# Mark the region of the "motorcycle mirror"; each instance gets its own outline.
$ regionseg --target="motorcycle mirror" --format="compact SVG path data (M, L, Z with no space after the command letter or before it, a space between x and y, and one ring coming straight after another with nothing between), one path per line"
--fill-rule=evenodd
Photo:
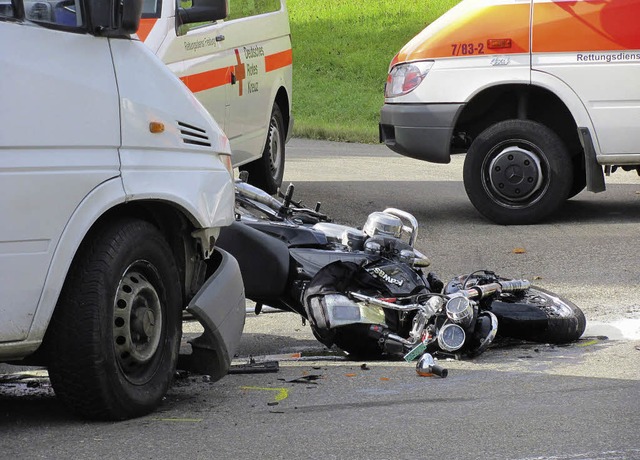
M448 370L443 367L436 364L433 356L429 353L424 353L418 361L416 365L416 371L419 376L430 376L437 375L443 378L446 378L448 374Z

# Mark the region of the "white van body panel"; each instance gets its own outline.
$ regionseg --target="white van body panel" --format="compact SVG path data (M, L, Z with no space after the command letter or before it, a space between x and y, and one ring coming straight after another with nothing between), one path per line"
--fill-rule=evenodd
M23 340L27 337L39 303L47 274L61 270L63 279L70 261L66 260L60 268L52 263L62 234L71 216L86 196L102 183L119 175L119 114L116 84L108 41L95 39L87 35L64 33L27 24L21 25L12 24L0 28L0 42L11 44L12 53L0 53L0 65L8 89L0 93L0 104L4 115L0 124L1 149L0 174L0 213L3 217L0 230L0 342ZM59 107L65 107L64 116L60 116ZM91 62L92 66L82 66L79 62ZM11 56L21 56L19 61Z
M80 202L67 222L55 248L51 262L44 281L44 287L27 337L23 344L13 350L17 357L33 352L39 345L43 338L52 315L73 259L78 250L78 246L98 219L109 210L125 201L125 195L120 178L116 177L101 184L94 189ZM2 344L0 344L0 355L4 355L2 349Z
M162 200L180 205L198 227L219 227L231 224L234 219L233 210L234 192L229 173L215 155L211 155L211 151L230 155L229 142L209 113L205 111L192 93L165 68L158 69L154 54L139 43L126 40L114 40L112 44L114 60L121 100L122 132L122 145L120 152L122 178L128 201L145 199ZM148 127L150 122L163 123L164 132L151 134ZM145 82L155 78L155 85L140 85L141 77ZM128 71L134 65L138 69L135 74ZM166 78L159 78L158 72L166 72ZM164 98L158 99L157 94L163 94Z
M640 119L640 51L632 53L638 56L637 62L594 62L590 61L576 62L576 53L534 54L532 58L532 68L555 76L572 88L582 100L597 130L595 132L602 155L637 153L640 145L640 131L637 126ZM605 58L618 55L631 54L630 52L611 52L607 53L590 53Z
M463 103L469 100L476 94L489 87L493 86L498 82L502 84L529 84L531 80L530 58L529 54L517 54L506 56L471 56L465 59L457 58L445 58L436 60L424 80L415 90L394 99L395 103L423 103L426 99L432 103Z

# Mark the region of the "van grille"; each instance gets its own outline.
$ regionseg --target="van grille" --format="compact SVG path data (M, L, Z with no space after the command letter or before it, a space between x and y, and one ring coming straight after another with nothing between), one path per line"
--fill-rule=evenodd
M182 136L183 142L187 144L211 147L211 144L208 136L206 130L183 122L178 122L178 128Z

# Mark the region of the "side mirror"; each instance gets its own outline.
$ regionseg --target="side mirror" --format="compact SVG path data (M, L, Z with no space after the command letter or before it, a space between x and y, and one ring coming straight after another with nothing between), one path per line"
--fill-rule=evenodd
M88 15L91 32L97 35L112 36L127 36L136 33L138 29L142 11L143 0L87 0Z
M228 0L193 0L193 6L190 8L186 8L178 7L178 20L180 25L184 24L215 21L226 18L229 13Z

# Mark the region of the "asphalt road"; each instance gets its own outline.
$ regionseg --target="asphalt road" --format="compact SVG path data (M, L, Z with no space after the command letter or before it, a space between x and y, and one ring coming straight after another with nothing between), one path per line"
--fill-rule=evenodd
M504 341L472 361L441 361L450 371L447 379L417 377L412 365L402 362L351 362L334 350L325 350L295 315L282 313L249 315L236 364L245 363L250 355L261 360L279 360L278 373L229 375L215 384L198 375L181 375L158 411L144 418L118 423L90 423L73 418L59 406L42 374L20 382L0 384L0 445L5 458L145 458L162 459L275 458L362 459L379 458L420 459L430 457L448 459L640 459L640 275L638 264L640 225L640 181L634 173L614 173L604 194L580 193L547 223L534 226L505 227L493 225L481 217L467 200L461 180L462 156L449 165L432 165L400 157L380 146L294 140L289 143L285 180L296 183L296 195L310 205L321 200L323 209L339 223L362 225L370 212L394 206L413 213L421 224L417 247L432 259L432 269L443 278L481 268L490 268L506 276L523 277L573 300L586 314L589 329L578 343L563 347ZM185 324L187 338L198 332L197 324Z

